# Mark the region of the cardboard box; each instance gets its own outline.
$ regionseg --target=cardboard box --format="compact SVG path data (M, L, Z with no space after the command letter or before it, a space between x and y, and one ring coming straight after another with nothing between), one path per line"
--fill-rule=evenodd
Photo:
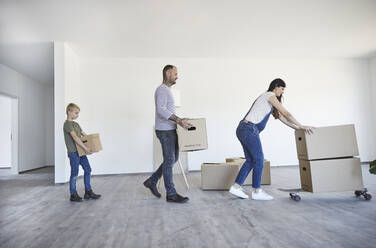
M232 164L228 163L205 163L201 165L201 188L204 190L229 190L234 183L239 170L239 164L235 163Z
M270 185L271 183L270 165L270 161L266 160L264 160L264 165L261 183L263 185ZM244 158L239 157L237 158L226 158L226 163L238 163L239 165L239 171L246 159ZM246 179L244 183L244 185L252 185L252 171L251 171Z
M82 142L83 142L85 146L91 149L93 153L96 152L100 152L98 151L102 150L102 146L100 140L99 134L89 134L91 135L84 136L80 138ZM83 149L78 145L76 144L77 149L80 157L86 155L87 155Z
M297 147L298 159L306 160L325 159L332 158L351 157L359 155L358 146L355 131L354 125L343 125L339 126L321 127L315 129L313 134L309 135L305 134L303 130L299 130L295 131L296 147Z
M197 119L191 119L187 120L195 127L193 129L187 130L178 125L177 130L179 149L179 151L183 152L202 150L208 149L207 135L206 126L206 119L204 118L199 118Z
M313 193L320 192L336 192L345 191L360 190L364 188L362 174L360 159L358 158L347 158L343 159L339 159L317 160L313 161L299 160L299 164L302 189Z
M204 190L229 190L234 183L240 169L245 160L244 158L228 158L225 163L205 163L201 165L201 188ZM270 184L270 162L265 159L264 165L264 169L262 181L262 184ZM252 185L252 176L251 172L245 181L244 185Z

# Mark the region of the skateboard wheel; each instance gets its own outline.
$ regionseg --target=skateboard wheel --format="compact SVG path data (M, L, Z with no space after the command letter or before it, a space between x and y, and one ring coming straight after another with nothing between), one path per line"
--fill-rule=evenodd
M367 193L365 194L364 195L365 200L369 201L370 200L372 199L372 195Z

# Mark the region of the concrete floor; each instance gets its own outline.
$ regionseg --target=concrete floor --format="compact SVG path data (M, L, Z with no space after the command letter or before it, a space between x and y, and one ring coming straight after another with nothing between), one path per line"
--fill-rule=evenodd
M298 167L273 167L271 171L272 177L272 185L263 187L277 199L267 202L236 199L224 191L201 191L200 186L200 172L189 172L188 179L192 187L187 193L182 176L175 175L177 191L190 197L190 203L181 205L166 202L163 187L161 190L163 195L161 199L154 198L141 184L148 175L131 175L93 176L92 181L93 189L104 197L96 201L85 201L81 203L71 203L68 199L68 185L53 185L53 169L47 168L20 175L11 175L0 172L0 248L33 247L37 248L50 247L64 248L81 247L246 247L331 247L367 248L376 246L376 176L368 173L368 166L364 166L363 173L366 187L375 194L371 202L356 198L352 192L319 194L301 193L302 199L299 203L290 200L287 192L279 190L300 187ZM83 177L78 180L79 193L83 194Z

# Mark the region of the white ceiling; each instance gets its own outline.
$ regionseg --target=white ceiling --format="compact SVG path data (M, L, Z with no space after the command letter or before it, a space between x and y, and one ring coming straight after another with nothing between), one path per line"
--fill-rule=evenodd
M49 85L53 84L54 80L54 61L53 42L26 42L24 43L4 43L0 44L0 63L5 65L34 80L35 81L40 83Z
M30 0L24 1L0 1L0 42L14 48L0 53L0 63L11 63L13 68L22 68L32 77L45 82L51 81L51 75L34 76L30 74L43 74L41 67L47 67L40 54L51 50L51 41L68 41L78 54L85 57L219 57L223 58L238 57L279 57L350 58L369 57L376 53L376 0L370 0L266 0L262 1L250 0L157 0L119 1L113 0L69 0L59 1L55 0L43 1ZM23 49L18 49L14 43L24 46L34 51L28 52ZM51 62L51 56L45 56L45 61ZM25 53L31 56L21 60ZM34 66L27 69L26 63Z

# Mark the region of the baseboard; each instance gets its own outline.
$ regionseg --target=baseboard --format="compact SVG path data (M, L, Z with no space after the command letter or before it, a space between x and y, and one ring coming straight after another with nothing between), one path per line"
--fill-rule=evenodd
M54 165L47 165L45 166L44 166L28 170L20 171L19 174L27 173L30 172L41 169L50 167L54 167Z

